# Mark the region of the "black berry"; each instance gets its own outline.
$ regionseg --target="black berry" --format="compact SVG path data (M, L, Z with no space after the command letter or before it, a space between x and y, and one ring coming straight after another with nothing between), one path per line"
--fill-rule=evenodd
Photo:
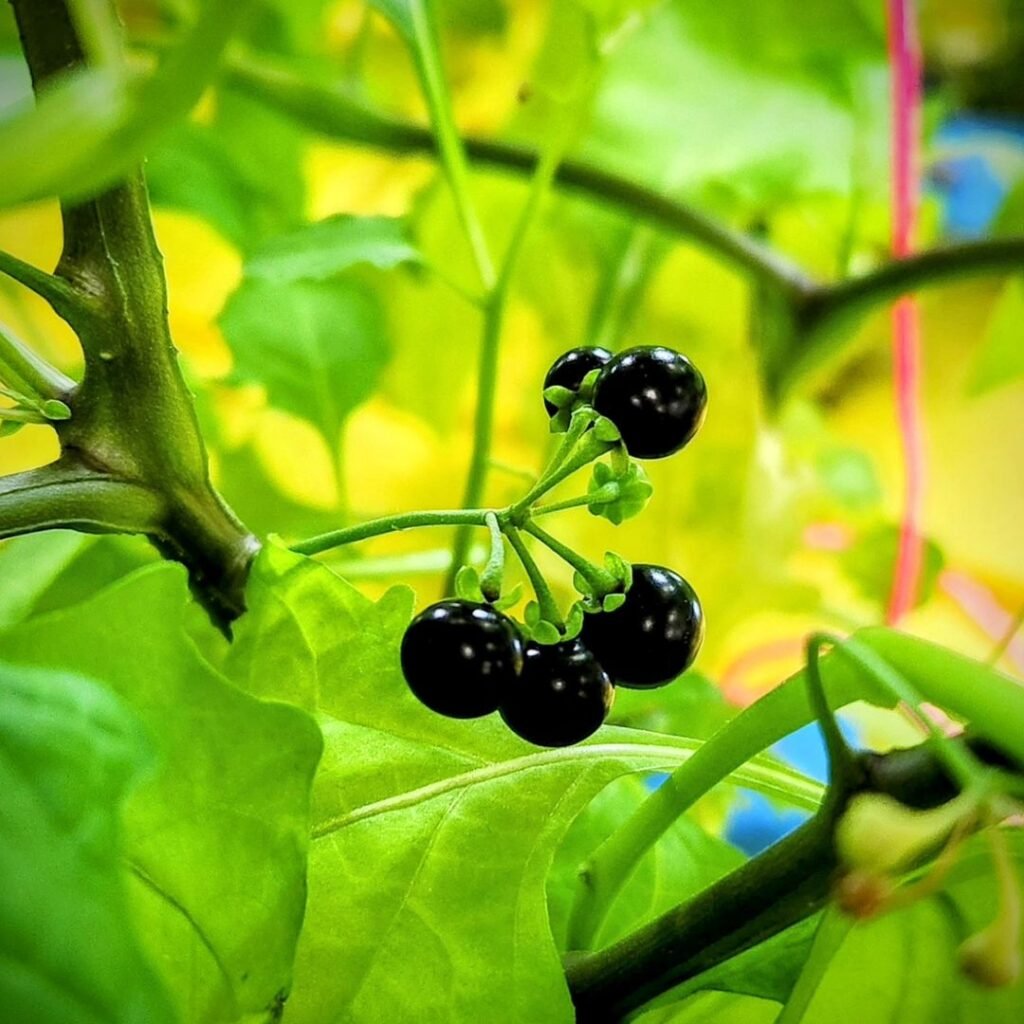
M682 355L665 347L637 347L615 356L605 367L596 382L593 403L596 410L616 424L629 455L638 458L663 458L679 450L695 435L704 418L707 399L706 385L700 372Z
M402 671L411 690L427 708L446 716L463 719L487 715L498 708L501 696L514 681L522 658L522 646L518 631L511 619L487 605L454 599L433 604L414 618L404 634L401 646Z
M612 353L606 349L598 347L578 347L563 354L553 363L544 380L544 389L554 386L564 387L574 392L578 390L587 374L606 365L612 358ZM545 407L549 417L555 415L558 410L552 403L545 399Z
M549 747L567 746L582 740L596 731L603 722L612 704L614 689L607 675L592 653L578 639L546 647L529 641L525 646L522 673L505 692L500 708L501 716L514 733L533 744Z
M633 566L633 580L622 605L614 611L587 614L580 638L591 649L615 682L632 688L653 688L672 681L691 665L701 645L704 629L703 613L698 597L686 580L672 570L656 565L638 564Z

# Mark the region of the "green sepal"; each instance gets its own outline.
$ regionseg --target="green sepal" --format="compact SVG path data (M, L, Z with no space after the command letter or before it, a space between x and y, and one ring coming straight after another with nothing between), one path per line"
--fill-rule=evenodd
M558 410L556 414L551 417L549 424L549 431L552 433L564 433L568 431L571 418L571 408L567 407Z
M541 613L539 605L536 601L532 600L527 603L524 609L524 625L527 632L532 634L533 629L541 622Z
M569 640L573 639L579 635L582 629L584 620L584 605L580 602L575 602L570 609L566 619L564 630L562 636L562 640Z
M595 436L598 440L609 443L621 440L621 435L615 424L609 418L602 416L598 416L593 427Z
M465 565L458 570L455 581L455 589L457 597L467 601L478 603L485 603L485 599L481 589L479 574L473 566Z
M5 420L0 419L0 438L8 437L18 432L25 424L17 421Z
M638 463L628 460L623 471L617 471L616 467L598 463L594 467L588 489L588 494L594 494L614 483L618 488L618 493L613 500L593 503L588 506L591 515L604 517L616 525L639 514L645 507L653 492L653 487L643 469Z
M537 624L531 631L531 639L535 642L542 645L553 645L561 642L563 638L556 626L545 620L541 620Z
M554 385L544 389L543 396L546 401L555 406L559 410L571 407L576 398L575 392L563 386L558 385Z
M576 591L585 597L593 597L593 589L589 581L578 571L573 574L573 585Z
M48 399L41 402L39 406L39 410L48 420L55 421L64 421L71 418L71 409L62 401L55 399Z
M582 402L589 404L592 398L597 379L601 374L604 368L598 367L588 372L581 382L580 387L578 392L579 398Z
M604 560L605 568L622 586L623 592L627 592L632 583L632 565L616 553L610 551L605 553Z
M505 610L514 606L521 600L523 589L522 583L515 585L511 590L497 598L495 601L491 602L493 607L498 610Z
M607 612L613 612L623 605L626 599L626 594L622 592L614 592L604 596L602 603L602 611Z

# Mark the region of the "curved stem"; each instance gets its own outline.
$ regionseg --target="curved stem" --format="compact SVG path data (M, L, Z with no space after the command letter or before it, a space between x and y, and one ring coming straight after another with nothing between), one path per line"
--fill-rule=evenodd
M564 627L563 619L546 580L515 527L506 524L505 534L528 576L537 599L542 618L553 625L561 631Z
M374 537L419 527L463 525L472 526L486 526L486 517L495 511L491 509L457 509L408 512L380 518L312 537L291 545L290 549L300 554L313 555L341 546Z
M437 153L438 143L430 129L384 117L355 101L340 88L308 80L281 62L260 54L259 58L235 56L229 60L228 74L231 83L320 133L350 142L361 143L401 152ZM743 272L794 293L807 290L813 282L801 268L747 235L737 232L688 206L660 194L651 189L581 161L565 160L557 167L555 182L698 242ZM536 150L509 142L469 137L463 140L466 153L474 160L499 168L526 174L532 173L540 160Z
M523 528L576 570L587 582L593 590L595 597L599 598L619 588L618 581L609 573L594 565L578 553L542 529L535 523L528 520Z
M496 513L486 513L485 522L490 534L490 552L488 560L480 578L480 587L485 598L490 601L496 601L501 594L505 562L505 555L504 538Z

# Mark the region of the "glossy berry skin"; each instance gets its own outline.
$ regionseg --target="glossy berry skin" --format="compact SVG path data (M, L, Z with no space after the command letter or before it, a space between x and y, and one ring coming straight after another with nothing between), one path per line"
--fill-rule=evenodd
M703 422L707 400L706 384L700 372L682 355L665 347L636 347L615 356L605 367L596 382L593 403L596 410L616 424L629 455L641 459L663 458L675 453L691 440Z
M606 718L614 697L614 689L608 676L591 652L577 639L550 646L529 642L525 645L523 667L520 676L506 691L499 710L504 721L518 736L538 746L561 747L577 743L594 733Z
M487 605L452 598L430 606L412 620L403 637L401 647L401 667L408 685L419 700L433 711L452 718L465 719L480 717L497 710L501 696L515 680L522 661L522 644L518 630L511 619Z
M628 687L644 689L657 687L672 681L692 664L703 640L704 626L703 612L697 595L688 582L672 570L656 565L638 564L633 566L633 580L622 605L614 611L593 613L585 616L580 638L595 654L615 682Z
M587 374L606 365L613 357L611 352L606 349L598 347L578 347L563 354L553 363L544 380L544 389L554 386L560 386L577 392ZM549 417L555 415L558 410L554 405L545 399L545 407Z

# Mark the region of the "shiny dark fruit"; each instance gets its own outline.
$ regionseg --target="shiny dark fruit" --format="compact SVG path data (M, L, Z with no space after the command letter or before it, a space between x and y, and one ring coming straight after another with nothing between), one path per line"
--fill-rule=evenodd
M505 693L500 706L500 714L512 731L522 738L538 746L561 747L577 743L594 733L605 720L614 699L614 689L608 676L592 653L578 639L550 646L528 642L525 646L522 672Z
M593 652L615 683L634 688L653 688L671 682L692 664L703 640L704 620L701 605L696 593L685 579L670 569L652 564L635 564L633 568L633 580L622 605L614 611L586 614L580 638Z
M577 392L587 374L606 365L612 358L612 353L606 349L598 347L579 347L566 352L553 363L544 380L544 389L554 386L560 386ZM545 399L545 407L549 417L555 415L558 410L552 403Z
M604 368L595 385L593 404L597 411L616 424L629 455L641 459L664 458L678 451L693 438L704 419L707 401L706 383L698 369L683 355L665 347L640 347L630 349L614 357Z
M497 710L502 695L515 680L522 661L522 644L518 630L511 619L487 605L456 599L435 603L412 620L403 637L401 647L401 667L408 685L420 701L432 710L448 717L463 719L480 717Z

